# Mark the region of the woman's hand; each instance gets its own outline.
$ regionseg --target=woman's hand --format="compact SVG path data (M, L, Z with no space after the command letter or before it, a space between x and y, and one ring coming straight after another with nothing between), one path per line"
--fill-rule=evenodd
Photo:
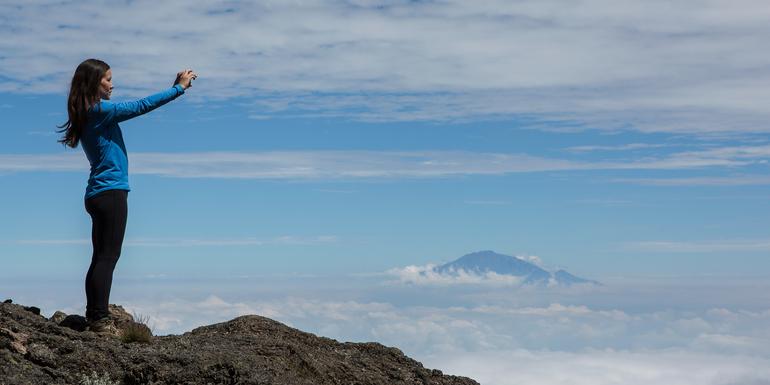
M187 70L180 71L177 75L174 85L179 84L185 89L192 87L191 81L197 78L197 74L190 69L185 69Z

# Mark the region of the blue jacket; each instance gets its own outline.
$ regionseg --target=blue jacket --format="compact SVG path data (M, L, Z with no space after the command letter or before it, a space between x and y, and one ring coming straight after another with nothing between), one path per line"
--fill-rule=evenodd
M81 144L90 164L90 174L85 195L85 200L105 190L118 189L130 191L128 180L128 162L127 153L120 128L118 123L149 112L173 100L184 93L184 88L178 84L166 90L136 101L117 103L102 100L89 109L87 123L81 136Z

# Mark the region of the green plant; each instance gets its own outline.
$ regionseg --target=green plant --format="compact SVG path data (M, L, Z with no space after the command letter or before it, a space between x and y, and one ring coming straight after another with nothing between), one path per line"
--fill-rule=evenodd
M135 342L144 343L150 343L153 335L152 330L145 324L150 320L149 316L134 314L134 321L125 326L121 331L120 337L122 342L127 343Z
M82 375L81 379L79 383L81 385L121 385L118 381L113 382L110 378L108 373L105 372L101 375L99 375L93 370L90 376Z

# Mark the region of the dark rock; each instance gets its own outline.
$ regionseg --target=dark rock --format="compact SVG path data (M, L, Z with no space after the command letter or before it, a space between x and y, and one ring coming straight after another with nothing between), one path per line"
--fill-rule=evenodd
M31 306L27 306L29 307L24 307L24 309L36 315L41 315L41 309L37 307Z
M67 317L66 313L60 311L56 311L49 319L51 321L55 323L59 324Z
M7 299L2 303L11 303L13 302L12 299Z
M87 327L87 321L85 317L78 315L67 315L60 323L59 321L59 326L71 329L76 331L81 332L85 331Z
M5 303L0 306L0 384L75 384L94 371L110 381L130 385L171 384L224 384L329 385L352 384L383 385L409 384L432 385L478 385L475 381L462 377L443 375L441 371L426 369L418 362L404 355L399 349L387 347L377 343L342 343L297 330L270 319L254 315L242 316L226 322L200 327L184 334L152 337L152 344L130 344L114 338L107 338L91 332L73 332L66 324L82 316L68 315L58 324L43 317L37 317L19 305ZM119 313L111 308L113 318L123 319Z

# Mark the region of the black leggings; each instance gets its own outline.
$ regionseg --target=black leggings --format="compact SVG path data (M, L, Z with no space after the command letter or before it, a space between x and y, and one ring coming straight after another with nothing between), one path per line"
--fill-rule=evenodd
M86 317L90 320L97 320L104 317L109 316L108 306L113 274L114 269L120 256L127 220L127 199L128 191L115 189L102 192L85 200L85 207L92 219L92 237L93 251L91 263L85 281L85 287L87 300Z

